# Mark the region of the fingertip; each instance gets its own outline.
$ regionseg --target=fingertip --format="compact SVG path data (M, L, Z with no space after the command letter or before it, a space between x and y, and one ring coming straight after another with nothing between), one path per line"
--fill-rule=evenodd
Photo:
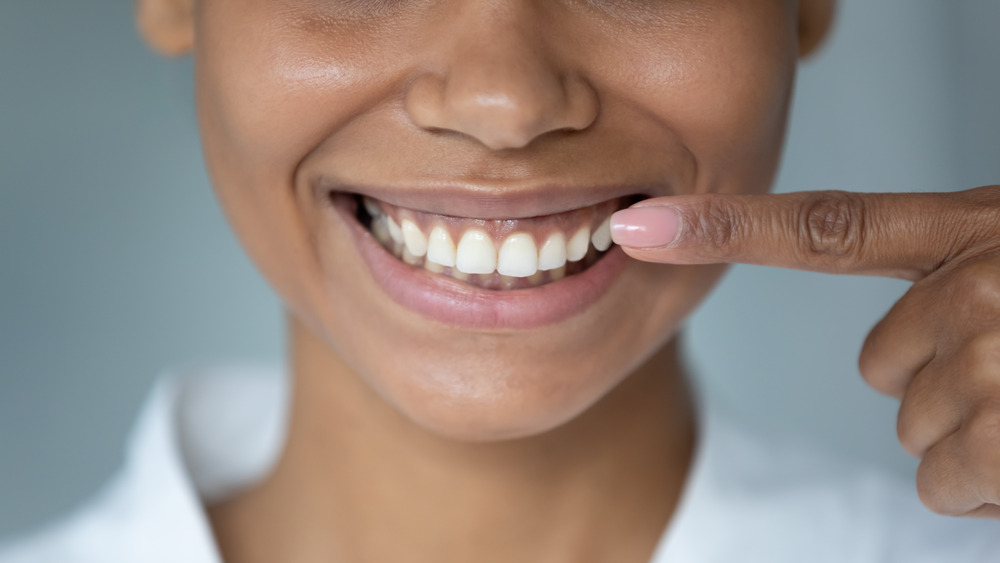
M636 249L671 246L676 242L680 228L680 216L674 208L667 206L639 207L626 209L614 213L611 218L611 228L612 240L619 246Z

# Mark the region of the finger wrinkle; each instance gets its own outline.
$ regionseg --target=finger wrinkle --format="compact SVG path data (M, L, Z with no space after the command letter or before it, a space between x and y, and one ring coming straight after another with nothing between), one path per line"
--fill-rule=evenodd
M802 216L800 222L802 235L801 239L807 243L806 253L824 258L842 259L861 256L864 246L864 236L866 225L865 201L855 195L841 191L824 191L810 195L802 207Z
M741 212L737 209L733 203L724 199L711 197L702 208L691 217L692 213L687 213L684 222L686 227L682 233L685 238L692 239L701 247L710 249L715 256L727 256L734 251L736 246L742 238L741 233L746 231L746 222Z

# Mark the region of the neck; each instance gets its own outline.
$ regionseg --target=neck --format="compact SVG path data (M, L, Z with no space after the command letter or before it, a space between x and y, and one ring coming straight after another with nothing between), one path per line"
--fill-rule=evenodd
M679 365L675 342L671 342L594 406L569 423L539 436L493 443L463 443L436 436L411 423L380 398L308 330L292 322L293 400L286 447L274 472L257 487L208 511L226 561L237 563L276 561L554 561L648 561L676 505L691 460L695 431L691 397Z

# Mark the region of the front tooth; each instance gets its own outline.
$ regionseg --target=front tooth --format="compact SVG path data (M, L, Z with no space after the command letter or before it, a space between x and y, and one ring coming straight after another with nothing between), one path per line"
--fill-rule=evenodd
M428 244L427 240L418 226L410 220L407 219L402 222L401 228L403 239L407 249L413 256L420 257L424 256L427 252Z
M382 211L379 205L373 200L366 196L362 198L363 205L368 215L374 218L378 217L382 215Z
M502 275L519 278L528 277L536 273L538 269L538 251L531 235L524 233L517 233L507 237L500 249L497 264L497 271Z
M433 228L430 234L427 251L427 260L446 267L454 267L456 263L456 249L451 237L447 230L443 227L439 225Z
M585 226L582 227L572 236L567 245L567 259L571 262L575 262L581 260L586 256L590 243L590 230Z
M403 235L401 228L397 222L391 216L387 216L388 221L387 225L390 236L394 242L402 244L404 242Z
M594 232L591 238L591 241L596 249L602 252L607 250L612 245L610 225L611 218L609 215Z
M564 235L560 232L556 232L549 236L539 251L538 264L538 269L544 271L552 270L564 266L567 259L567 247Z
M469 229L463 236L458 245L456 257L456 268L463 273L472 274L492 274L496 268L497 262L497 252L489 235L484 231L477 229Z

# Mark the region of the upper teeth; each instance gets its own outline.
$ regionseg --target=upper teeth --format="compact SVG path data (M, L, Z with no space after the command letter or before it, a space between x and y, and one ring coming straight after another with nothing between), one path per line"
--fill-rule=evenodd
M608 216L593 233L591 240L595 248L599 251L604 251L610 248L612 241L610 223L612 217Z
M403 236L401 228L397 222L390 216L385 216L387 220L388 232L393 240L398 243L403 243Z
M534 275L538 270L538 253L534 239L529 233L517 233L507 237L500 249L497 264L497 272L502 275L517 277L528 277Z
M456 249L448 230L441 226L436 226L431 231L428 244L427 260L438 265L448 267L455 267L456 263Z
M582 260L585 256L589 247L590 239L590 233L588 227L581 227L570 239L567 245L567 259L572 262Z
M540 271L560 270L567 262L577 262L586 257L591 243L599 251L605 251L611 246L610 217L603 221L593 233L587 225L577 229L568 240L562 232L553 232L539 246L531 233L515 232L506 237L497 249L491 236L481 228L470 228L464 232L456 246L447 228L439 224L434 226L427 237L411 219L403 219L398 222L365 197L365 208L372 217L371 232L383 244L393 243L398 251L409 261L423 257L425 263L452 268L462 274L491 274L495 272L505 276L524 278L533 276Z
M428 250L428 243L427 239L416 224L409 220L403 220L401 228L403 241L408 251L413 255L417 257L424 256Z
M538 269L544 271L552 270L563 267L567 261L567 247L565 237L562 233L557 232L550 235L539 250L538 255Z
M492 274L497 268L497 253L490 236L484 231L477 229L469 229L462 237L457 248L456 259L456 268L463 273L472 274Z

